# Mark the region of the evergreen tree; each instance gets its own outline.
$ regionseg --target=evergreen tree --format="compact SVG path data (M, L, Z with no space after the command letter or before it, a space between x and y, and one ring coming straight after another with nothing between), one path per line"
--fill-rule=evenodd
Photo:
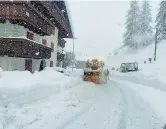
M150 44L152 42L153 38L152 34L153 32L151 24L152 20L152 18L150 6L149 2L145 0L145 1L142 2L142 8L140 18L140 23L139 21L140 25L141 32L140 37L141 39L140 40L139 47L145 46Z
M63 66L64 68L68 67L72 67L73 63L75 66L77 62L76 59L75 54L74 54L71 52L66 52L65 57L63 62Z
M165 20L166 16L166 1L162 1L161 0L160 5L156 19L156 27L158 28L159 32L163 39L166 39L166 27L165 29L166 25L166 18Z
M135 40L136 36L139 36L141 32L140 31L140 25L139 23L140 19L139 21L140 12L139 8L138 1L131 1L130 4L130 9L129 9L126 17L126 21L125 26L126 24L126 33L124 35L124 41L125 45L126 45L132 48L137 48L138 46L138 42Z
M152 20L152 18L150 6L149 2L145 0L145 1L142 2L142 8L140 18L141 33L142 34L148 34L146 33L151 34L152 34L153 30L152 32L152 28L150 24L151 24Z

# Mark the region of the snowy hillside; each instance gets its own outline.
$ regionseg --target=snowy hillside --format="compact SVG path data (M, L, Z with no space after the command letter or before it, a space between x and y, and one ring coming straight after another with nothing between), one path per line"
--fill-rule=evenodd
M120 66L120 63L127 62L138 61L141 66L146 60L148 63L148 58L152 58L153 60L154 55L154 51L155 47L154 43L150 45L145 48L135 51L136 50L130 50L129 48L125 47L121 48L123 49L118 50L118 54L117 55L109 56L107 59L106 63L111 67L113 66L118 67ZM161 66L166 59L163 56L164 51L165 53L166 47L166 40L164 40L160 42L157 46L157 63L156 61L157 65L159 62Z

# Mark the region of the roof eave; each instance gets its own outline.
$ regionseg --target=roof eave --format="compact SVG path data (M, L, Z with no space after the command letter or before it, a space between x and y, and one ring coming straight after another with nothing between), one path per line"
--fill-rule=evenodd
M75 36L73 26L71 17L70 12L69 5L67 1L64 1L65 3L67 13L69 22L69 25L71 29L71 35L67 37L70 38L74 38Z

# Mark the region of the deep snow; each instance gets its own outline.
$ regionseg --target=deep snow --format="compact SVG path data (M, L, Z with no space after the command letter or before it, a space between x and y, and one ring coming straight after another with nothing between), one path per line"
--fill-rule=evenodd
M27 71L1 71L0 74L1 74L0 81L0 129L3 128L13 127L17 128L21 128L40 119L42 112L40 111L44 108L46 113L52 110L49 110L49 105L47 104L46 103L45 107L41 108L38 103L41 101L61 93L73 87L75 87L82 82L82 74L81 70L77 70L71 71L71 69L64 70L64 74L56 71L60 69L61 68L46 68L44 71L40 72L36 72L33 74ZM67 75L65 74L68 73ZM34 105L36 106L31 106Z
M20 104L25 104L30 102L35 101L39 99L47 97L48 95L51 96L52 94L56 94L63 91L63 90L71 88L73 86L74 86L82 81L80 77L82 75L77 72L77 77L75 76L65 76L64 74L60 73L55 70L50 68L46 68L45 70L41 72L37 72L33 74L27 71L9 71L1 72L0 85L0 104L4 103L6 104L10 103L15 104L15 103Z
M164 62L166 62L162 55L166 46L164 42L158 45L159 50L157 63L155 62L144 64L143 62L153 55L153 45L150 46L141 51L124 53L121 55L107 58L106 63L109 68L114 67L118 68L121 62L130 61L138 61L140 70L139 72L121 73L117 71L111 71L110 80L108 84L98 85L88 82L82 82L83 70L74 69L74 72L69 68L65 70L61 68L47 68L43 71L32 74L28 72L21 72L17 71L11 72L0 72L0 129L22 129L20 128L29 129L43 129L47 128L52 129L59 128L57 129L88 128L94 128L101 129L105 128L118 129L144 129L142 128L150 129L154 128L158 129L162 129L166 120L166 104L163 103L166 99L166 83L165 78L166 76ZM63 73L57 72L58 71L63 71Z
M132 76L131 74L129 75L120 75L119 73L115 73L115 71L113 75L114 80L120 84L128 87L134 91L135 91L136 94L134 95L139 96L150 105L157 114L162 118L165 123L166 119L166 113L165 108L166 110L166 104L164 102L166 99L166 86L165 84L161 85L162 84L159 80L157 83L156 79L154 80L146 80L146 76L143 77L145 78L139 79L139 77L140 76ZM139 73L137 74L139 75ZM138 82L138 78L139 80Z
M162 117L155 112L148 102L144 101L141 96L136 96L137 91L132 90L126 83L120 83L120 81L116 82L116 79L111 79L108 84L102 85L96 85L93 83L87 82L83 82L69 89L64 91L57 94L52 95L45 98L42 98L36 101L32 101L25 104L11 103L0 108L0 121L1 125L0 127L8 129L18 129L22 128L27 129L43 129L47 128L52 129L66 129L79 128L81 129L86 128L109 129L107 128L116 129L134 129L132 128L139 129L145 128L147 129L156 128L160 129L164 123Z
M166 48L166 40L164 40L157 44L157 60L155 63L152 59L152 63L148 62L148 58L152 58L153 60L154 50L155 49L154 44L153 44L143 49L135 51L131 50L130 50L125 47L123 49L119 50L119 54L116 56L109 56L106 61L107 64L110 69L110 71L112 67L119 68L121 63L125 62L129 62L136 61L139 63L139 69L141 69L137 72L121 73L117 71L111 71L112 78L118 83L119 83L125 87L128 87L133 90L136 94L136 96L139 96L150 105L157 114L162 118L165 123L166 119L166 114L165 110L166 108L166 104L164 103L166 99L166 66L165 68L166 59L164 55ZM144 64L144 62L145 61L148 63Z
M114 55L108 56L106 60L105 60L108 66L113 67L111 66L118 67L119 67L121 63L125 62L129 62L136 61L139 63L140 67L140 68L144 68L144 61L147 61L148 64L148 59L151 58L153 59L154 58L154 54L155 46L153 42L152 44L144 48L136 50L132 50L126 47L122 48L123 49L118 50L118 55ZM164 63L165 65L166 59L163 55L164 55L166 48L166 40L164 40L159 43L158 42L157 49L157 61L154 65L156 66L154 67L160 68L160 67L164 68ZM154 69L150 71L155 71L155 69ZM154 63L153 60L152 63Z

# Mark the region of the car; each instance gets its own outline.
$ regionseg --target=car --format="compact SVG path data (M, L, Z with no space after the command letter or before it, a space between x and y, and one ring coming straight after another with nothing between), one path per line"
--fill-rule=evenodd
M121 72L125 72L134 71L138 71L138 62L131 62L127 63L122 63L120 67Z

